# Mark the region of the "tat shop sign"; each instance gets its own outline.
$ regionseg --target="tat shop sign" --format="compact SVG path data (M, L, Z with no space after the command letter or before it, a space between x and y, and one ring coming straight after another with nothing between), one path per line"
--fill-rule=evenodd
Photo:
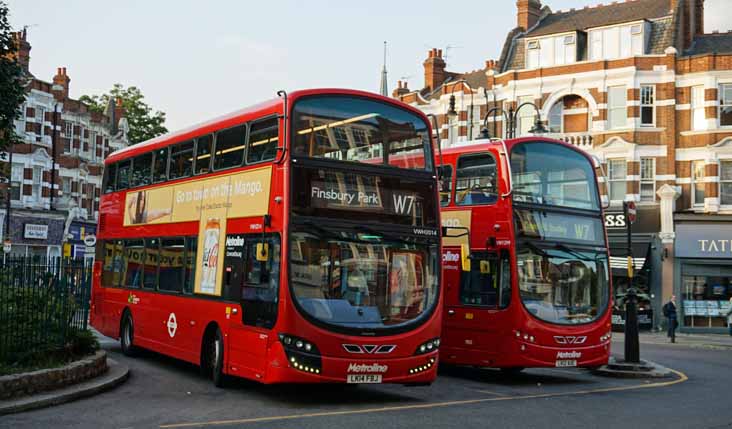
M48 238L48 225L38 224L28 224L30 223L24 225L24 238L29 239L37 239L44 240Z
M724 223L709 223L705 224L693 223L677 223L676 227L675 250L675 256L683 258L732 258L732 225Z

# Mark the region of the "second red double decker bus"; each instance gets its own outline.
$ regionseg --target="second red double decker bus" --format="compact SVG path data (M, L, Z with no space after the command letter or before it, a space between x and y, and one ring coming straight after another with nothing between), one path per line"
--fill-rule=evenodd
M418 110L384 97L358 91L325 89L298 91L215 120L118 151L105 159L105 182L101 205L90 323L107 336L120 338L124 353L130 353L139 346L200 365L220 385L225 374L267 382L322 382L430 384L435 379L441 319L439 204L429 122Z
M443 224L449 231L443 241L444 304L443 339L440 355L441 362L516 370L528 367L594 367L607 363L610 346L610 272L608 266L608 251L599 190L593 160L578 149L559 141L540 138L522 138L513 140L479 141L444 150L442 156L440 192Z

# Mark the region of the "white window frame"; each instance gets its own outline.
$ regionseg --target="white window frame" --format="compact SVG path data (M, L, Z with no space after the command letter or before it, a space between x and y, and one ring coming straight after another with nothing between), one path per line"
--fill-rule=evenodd
M11 181L10 185L11 189L11 201L21 201L23 196L24 165L25 164L19 163L13 163L11 167ZM19 189L17 199L13 198L13 194L12 189L14 183Z
M65 198L66 197L70 196L72 192L72 178L70 177L62 177L62 194Z
M607 165L608 169L608 178L609 186L607 187L608 193L608 197L611 202L621 202L625 200L627 193L627 182L628 164L626 159L622 158L614 158L612 159L608 159ZM622 182L624 185L624 191L621 199L613 199L612 189L613 182ZM614 163L623 163L623 167L624 173L621 177L614 178Z
M547 119L547 126L550 132L555 133L564 133L564 99L561 99L551 106L548 112ZM559 131L551 131L551 125L552 113L556 106L559 106L560 113L559 116Z
M592 30L588 39L589 46L588 48L589 52L589 56L591 60L595 61L603 59L603 35L602 30Z
M698 208L704 206L704 202L703 198L701 203L697 203L696 200L697 196L696 185L701 184L703 188L705 185L705 179L706 173L705 169L706 163L704 160L691 160L691 172L690 176L691 188L691 199L690 203L692 208ZM701 169L702 175L700 176L696 175L698 165L701 165ZM704 191L704 197L706 197L706 191Z
M732 177L725 179L724 178L722 165L726 163L732 163L732 159L725 159L719 161L719 196L720 206L728 207L732 206L732 195L730 195L730 201L723 201L722 184L732 184Z
M528 69L532 69L539 68L540 64L540 46L538 40L531 40L527 42L527 65L526 63Z
M64 137L71 139L73 138L73 134L74 124L71 122L66 122L65 125L64 133Z
M642 157L640 160L640 182L639 189L640 201L643 202L652 203L656 201L655 194L657 188L656 183L656 159L651 157ZM645 186L652 185L653 191L651 194L651 198L644 199L643 194L643 188ZM644 167L644 163L650 163L650 173Z
M43 166L34 165L32 168L32 189L31 194L32 198L36 201L41 201L42 197L43 172Z
M707 129L705 97L705 87L701 85L691 87L691 107L690 111L692 130L696 131L705 130Z
M628 104L627 87L623 85L619 86L612 86L608 87L607 92L608 103L607 104L607 109L608 129L615 129L626 128L628 124L628 115L627 110ZM613 111L623 111L623 119L621 124L613 120ZM622 104L619 103L615 96L612 95L616 92L619 97L622 93Z
M41 106L37 106L36 109L36 122L40 124L40 127L39 136L43 137L45 134L45 117L46 111L45 107Z
M517 123L516 126L516 137L526 136L530 135L529 131L533 126L535 119L536 111L529 106L524 106L518 113L520 114L516 116ZM517 108L527 102L534 102L533 96L521 96L517 98Z
M725 92L732 94L732 83L723 83L719 85L718 93L719 91L719 98L718 121L718 126L721 128L732 128L732 123L725 125L723 125L721 121L722 117L721 115L722 111L725 107L732 109L732 96L728 99L725 100Z
M89 132L89 142L90 158L92 161L96 161L96 132L95 132L91 130Z
M639 113L640 117L640 125L643 127L655 127L656 123L656 108L655 104L656 98L656 85L640 85L640 109ZM652 119L651 123L643 123L643 108L651 108L652 112ZM644 99L644 89L650 89L650 96L651 100Z

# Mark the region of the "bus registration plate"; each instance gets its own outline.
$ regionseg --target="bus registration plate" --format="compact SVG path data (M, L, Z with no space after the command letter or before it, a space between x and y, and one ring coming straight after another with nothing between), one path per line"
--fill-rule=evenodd
M557 360L555 364L555 367L561 368L572 367L576 367L577 365L577 361L575 360Z
M352 384L375 384L382 383L382 375L378 374L347 374L347 383Z

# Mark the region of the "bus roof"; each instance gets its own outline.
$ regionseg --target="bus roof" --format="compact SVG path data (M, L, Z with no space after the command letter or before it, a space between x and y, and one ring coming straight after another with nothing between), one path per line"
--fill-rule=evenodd
M165 134L147 141L132 145L114 152L105 159L105 165L136 156L162 147L181 142L244 122L264 116L276 113L282 114L283 98L274 98L269 100L220 116L180 130ZM357 90L334 88L318 88L294 91L288 94L288 103L291 107L295 100L304 96L319 94L351 95L367 97L398 105L420 115L426 120L423 113L417 109L402 103L397 100L369 92Z
M450 147L442 149L442 155L456 155L479 152L491 149L496 149L501 147L501 139L477 139L470 141L462 141L457 144ZM591 156L584 151L572 145L560 140L545 137L533 136L510 139L505 139L504 141L508 149L520 143L527 142L546 142L559 144L574 150L582 154L587 158L592 160ZM434 156L439 157L439 152L436 152Z

